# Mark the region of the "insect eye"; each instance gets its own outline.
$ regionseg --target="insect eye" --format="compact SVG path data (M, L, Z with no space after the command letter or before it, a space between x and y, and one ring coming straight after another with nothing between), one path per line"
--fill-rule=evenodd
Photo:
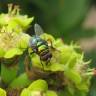
M31 43L30 42L29 47L35 48L36 46L36 44Z

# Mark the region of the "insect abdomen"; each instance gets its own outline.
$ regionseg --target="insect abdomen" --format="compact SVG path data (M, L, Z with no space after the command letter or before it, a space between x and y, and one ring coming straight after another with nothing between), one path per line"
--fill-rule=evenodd
M42 61L46 61L51 59L52 55L49 50L50 49L46 49L40 53L40 58Z

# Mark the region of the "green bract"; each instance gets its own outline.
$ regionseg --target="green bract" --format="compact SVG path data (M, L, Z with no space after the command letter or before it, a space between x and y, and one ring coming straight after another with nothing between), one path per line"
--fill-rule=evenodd
M35 81L31 84L30 84L28 88L23 89L20 96L57 96L56 92L49 90L48 89L48 85L46 81L41 79Z
M9 4L8 9L8 13L4 13L0 14L0 27L3 28L1 27L6 26L8 31L10 31L14 30L16 32L22 32L28 28L30 23L33 21L34 17L28 18L28 16L26 15L21 15L19 12L20 10L18 6L14 6L14 9L12 9L13 5L11 4Z
M31 91L26 88L24 89L22 90L24 91L22 91L20 96L31 96Z
M21 50L17 48L14 48L12 49L7 52L6 53L4 57L5 58L11 58L15 56L15 55L19 55L23 53L22 52Z
M44 93L47 89L48 91L48 85L46 81L42 80L37 80L33 82L33 83L27 88L32 91L35 90L40 91L44 91Z
M0 88L0 96L7 96L6 93L6 91Z

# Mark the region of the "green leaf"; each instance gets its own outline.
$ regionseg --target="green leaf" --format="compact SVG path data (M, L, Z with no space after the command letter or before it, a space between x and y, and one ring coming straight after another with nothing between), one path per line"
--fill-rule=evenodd
M0 88L0 96L7 96L6 93L6 91Z
M11 48L13 49L8 50L4 56L4 58L11 58L17 55L21 55L23 53L20 49L16 48Z
M12 81L12 79L13 81L15 77L16 79L17 71L17 66L15 66L11 68L10 66L10 68L6 67L3 63L1 66L1 74L2 80L6 83L8 83Z
M24 73L22 74L13 80L9 86L12 88L22 88L28 86L31 82L28 77L26 73Z
M41 79L39 79L35 81L27 88L32 91L34 90L39 91L47 91L48 89L48 85L46 81Z

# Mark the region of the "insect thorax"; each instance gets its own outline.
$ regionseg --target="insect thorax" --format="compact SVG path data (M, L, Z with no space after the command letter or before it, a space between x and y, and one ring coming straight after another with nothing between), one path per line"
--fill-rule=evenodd
M34 52L39 53L43 50L46 49L48 49L48 46L47 41L44 40L38 36L34 36L31 38L30 39L29 43L30 42L29 46L33 49Z

